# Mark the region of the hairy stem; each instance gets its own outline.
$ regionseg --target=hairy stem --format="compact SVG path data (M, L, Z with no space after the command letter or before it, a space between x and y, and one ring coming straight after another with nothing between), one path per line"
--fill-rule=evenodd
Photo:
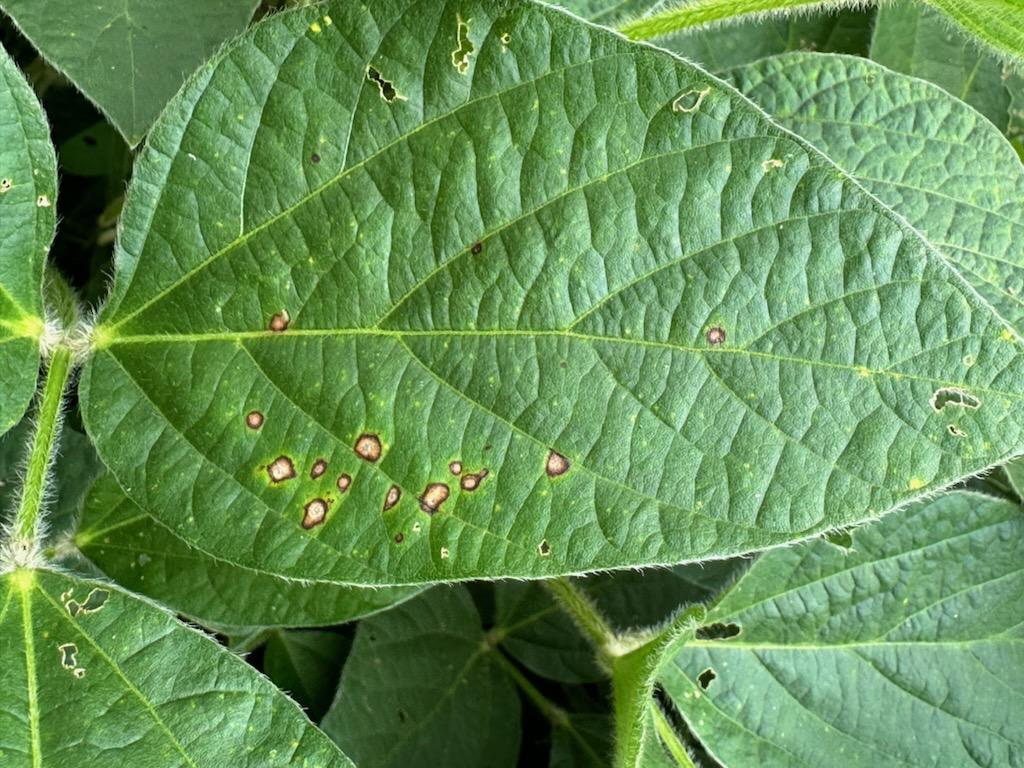
M732 20L741 20L746 17L777 13L782 14L820 10L833 10L864 5L863 0L695 0L627 22L619 30L633 40L648 40L692 28Z
M37 406L24 480L12 529L15 537L24 542L38 543L40 532L41 513L47 485L48 475L61 425L61 413L65 389L72 370L72 352L65 347L59 347L52 355L45 377L45 383L41 392L37 397Z
M544 582L556 600L571 617L601 656L602 661L606 662L609 646L615 638L616 634L594 603L588 596L567 578L563 577Z
M680 768L695 768L693 761L674 728L660 707L652 705L651 709L657 733Z

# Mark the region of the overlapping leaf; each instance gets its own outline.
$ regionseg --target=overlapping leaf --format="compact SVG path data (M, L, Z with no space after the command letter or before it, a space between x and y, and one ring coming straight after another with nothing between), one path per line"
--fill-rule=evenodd
M789 128L815 144L904 217L946 255L986 299L1020 331L1024 331L1024 169L1011 146L991 123L937 86L887 70L876 63L854 58L808 54L790 54L736 69L731 76L739 87Z
M534 3L384 1L366 9L344 2L277 16L229 47L195 77L163 117L137 167L118 246L118 279L81 382L86 425L125 491L191 545L236 564L299 578L381 584L502 575L532 576L719 556L777 544L880 513L999 461L1020 447L1024 366L1015 337L940 255L818 153L783 131L732 89L685 63Z
M49 138L49 129L41 108L28 84L7 53L0 48L0 435L14 426L24 413L35 388L39 363L38 337L43 325L41 289L44 263L55 226L56 178L56 160Z
M5 768L97 768L118 765L206 768L304 765L323 768L352 765L330 741L313 727L294 704L242 660L178 621L170 614L107 583L82 580L47 571L16 571L0 576L0 645L4 650L0 674L0 751Z
M520 704L514 684L494 656L496 650L485 639L479 615L465 587L438 587L394 610L361 622L333 706L323 720L323 728L363 768L427 768L440 765L462 768L484 765L499 767L516 765L520 734Z
M708 615L706 629L665 664L658 678L693 731L713 756L725 765L794 766L842 765L846 766L1019 765L1024 742L1024 517L1016 504L961 491L855 531L850 551L825 542L765 554Z
M242 30L251 18L259 0L180 0L170 3L159 0L124 0L116 4L91 0L0 0L0 9L11 17L21 31L54 67L66 74L89 99L93 100L132 145L137 143L186 77L227 39Z
M286 581L258 570L237 567L192 549L127 498L110 475L105 475L97 481L87 496L74 541L80 552L102 571L122 585L153 598L207 626L237 634L256 627L310 627L331 625L351 621L390 607L418 593L417 587L371 589L346 587L328 583Z

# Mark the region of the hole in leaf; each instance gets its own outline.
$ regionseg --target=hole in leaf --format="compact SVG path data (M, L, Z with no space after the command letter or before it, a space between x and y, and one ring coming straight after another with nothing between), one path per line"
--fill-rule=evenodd
M947 406L967 408L968 409L978 409L981 405L981 400L963 389L956 387L943 387L936 390L930 399L930 404L936 412L940 411Z
M545 539L543 539L538 546L538 552L542 557L546 557L550 555L551 549L549 542Z
M58 649L61 654L61 665L66 669L74 669L77 663L76 656L78 650L75 643L66 643L59 646Z
M845 550L851 550L853 546L852 534L848 531L838 531L824 535L827 542L835 546Z
M64 605L72 617L94 613L102 609L109 597L109 591L98 588L94 588L87 596L85 600L81 603L69 598Z
M715 623L696 629L696 638L700 640L722 640L737 636L741 631L740 625L733 623Z
M468 36L469 30L468 24L459 17L457 20L457 47L452 53L452 60L453 66L457 69L460 74L466 74L468 70L471 58L475 50L473 45Z
M698 110L704 100L711 91L711 87L709 86L701 90L693 89L685 92L679 96L673 101L672 108L674 112L692 113Z
M389 103L393 103L398 96L397 90L394 87L393 83L385 79L378 70L372 67L367 67L367 79L377 85L382 99Z
M703 690L707 690L712 681L716 679L717 676L713 669L709 668L701 672L697 679L700 686Z

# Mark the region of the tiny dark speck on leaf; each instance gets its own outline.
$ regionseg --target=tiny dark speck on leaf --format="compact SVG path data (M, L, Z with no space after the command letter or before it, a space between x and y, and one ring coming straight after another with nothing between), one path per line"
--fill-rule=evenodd
M312 163L316 164L320 163L321 159L321 157L318 153L314 153L311 155L311 159Z
M395 534L394 539L395 543L397 544L401 544L404 540L404 534L401 532Z
M706 336L708 343L712 345L719 345L725 342L726 338L726 333L724 329L718 326L708 329Z
M483 248L483 243L478 241L472 245L471 250L472 255L478 255L482 252Z

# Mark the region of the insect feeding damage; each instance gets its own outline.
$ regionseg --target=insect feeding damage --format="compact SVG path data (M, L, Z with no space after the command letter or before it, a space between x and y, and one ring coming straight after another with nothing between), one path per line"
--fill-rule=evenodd
M77 655L78 649L76 643L65 643L58 646L58 650L61 656L61 664L63 668L69 670L76 678L81 679L85 674L85 669L77 666Z
M543 539L538 546L538 552L541 557L546 557L550 555L551 549L550 545L547 539Z
M947 406L951 406L972 409L977 409L982 405L981 400L960 387L941 387L934 392L929 402L934 411L938 412Z
M274 485L297 477L294 463L291 458L281 455L265 468L270 480Z
M381 442L378 436L370 433L363 433L357 440L354 446L355 453L362 459L372 463L376 462L380 459L382 452L382 447Z
M427 485L423 493L420 498L420 508L428 514L434 514L448 498L450 494L450 490L448 485L443 483L432 483Z
M86 615L97 612L104 606L109 596L109 591L99 588L94 588L87 596L84 601L80 603L72 598L70 592L63 595L65 608L71 617L77 617L81 615Z
M711 91L711 87L708 86L701 90L693 89L684 92L673 101L672 108L673 112L691 113L696 112L700 107L704 100Z
M8 192L12 188L13 184L11 180L7 178L2 178L4 179L0 179L0 194Z
M551 449L546 462L546 473L551 479L565 474L570 469L570 462L565 456Z
M474 46L468 37L469 29L468 23L464 21L461 17L457 17L457 47L452 53L452 63L459 73L463 75L467 74L469 67L471 58L475 50Z
M384 78L378 70L371 66L368 66L366 71L367 75L367 79L377 85L381 98L386 102L390 104L397 99L404 99L396 90L393 83Z
M324 520L329 509L328 502L321 498L315 498L306 504L304 508L304 516L301 524L304 529L309 530L321 524Z

